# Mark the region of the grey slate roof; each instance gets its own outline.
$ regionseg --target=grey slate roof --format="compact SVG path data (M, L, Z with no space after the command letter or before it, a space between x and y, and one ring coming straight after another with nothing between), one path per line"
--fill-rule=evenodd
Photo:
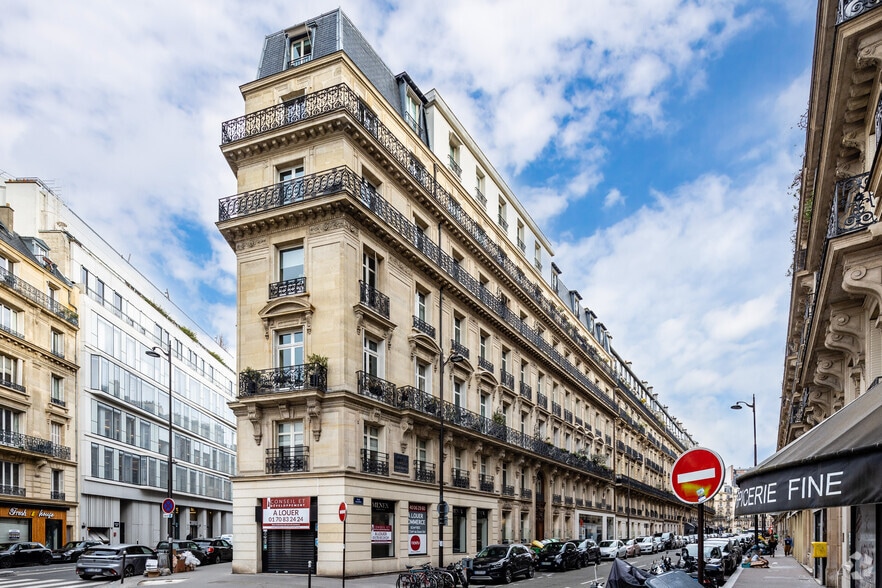
M39 242L44 250L49 251L49 247L41 239L34 237L23 237L14 231L10 231L4 223L0 222L0 241L4 242L17 251L23 256L30 259L50 272L53 276L66 285L70 286L73 282L71 281L59 271L58 266L47 258L38 258L33 252L32 245L34 241Z

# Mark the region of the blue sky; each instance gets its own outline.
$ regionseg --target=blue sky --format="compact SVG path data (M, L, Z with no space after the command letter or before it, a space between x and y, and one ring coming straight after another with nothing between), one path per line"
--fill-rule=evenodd
M799 166L804 134L797 126L807 103L815 9L811 4L753 0L635 0L616 2L554 0L550 2L453 0L444 3L345 1L341 5L395 73L406 70L423 91L437 88L552 241L564 283L578 291L613 334L613 344L701 444L719 452L728 465L752 464L750 412L728 410L731 403L757 395L760 460L774 452L780 400L791 257L792 199L787 189ZM238 86L254 79L264 36L337 7L337 3L210 1L131 3L6 0L0 30L0 169L13 176L36 176L53 183L68 204L210 333L235 344L235 257L215 229L218 199L238 192L235 179L218 150L221 123L244 113Z

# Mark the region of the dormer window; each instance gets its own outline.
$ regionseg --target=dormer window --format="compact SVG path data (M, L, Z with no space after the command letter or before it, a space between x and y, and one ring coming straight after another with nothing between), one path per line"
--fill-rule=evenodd
M312 60L312 49L311 40L309 34L294 38L290 41L289 52L289 67L295 67Z
M415 131L419 132L420 124L420 105L418 100L408 92L406 95L405 104L406 111L405 112L405 119L408 125Z

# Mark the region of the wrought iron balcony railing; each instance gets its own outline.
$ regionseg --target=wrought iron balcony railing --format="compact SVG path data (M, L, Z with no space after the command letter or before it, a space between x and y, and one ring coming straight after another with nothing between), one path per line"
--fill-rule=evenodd
M454 487L466 489L470 488L469 471L462 469L454 469L452 475L452 484Z
M12 447L24 450L54 457L61 459L69 460L71 455L71 451L70 447L63 446L41 438L31 436L8 430L0 430L0 446Z
M8 495L20 497L26 497L26 490L24 487L8 485L0 485L0 494L4 495Z
M19 278L4 268L0 268L0 284L15 291L21 295L71 324L78 327L78 317L77 313L63 307L61 304L27 282Z
M493 475L485 474L479 474L479 489L484 492L493 492L495 488Z
M562 495L558 494L553 494L552 497L552 503L555 504L562 504Z
M837 182L830 213L827 235L828 239L865 228L879 221L874 213L876 205L876 200L874 196L867 188L870 174L866 173Z
M0 330L19 339L25 340L24 334L17 331L8 325L0 323Z
M502 496L515 496L515 487L512 485L502 485L501 492Z
M514 390L514 375L511 373L501 369L500 376L500 381L502 385L510 389L510 390Z
M26 393L26 389L25 387L10 380L5 378L0 379L0 386L6 387L17 391L22 393Z
M311 61L313 57L313 53L309 53L300 57L290 60L288 64L289 68L295 67Z
M477 187L475 189L475 197L481 204L485 209L487 204L487 199L481 190Z
M414 462L414 480L416 481L432 483L436 482L435 465L436 464L418 460Z
M452 155L449 155L449 166L451 170L455 173L458 178L461 178L462 170L459 164Z
M478 366L483 369L489 372L494 372L494 364L483 357L478 357Z
M66 403L63 399L54 397L50 397L50 403L59 406L63 408L66 407Z
M552 407L551 411L554 416L560 417L562 412L562 410L561 405L556 402L552 402Z
M530 386L525 382L521 380L519 388L520 396L524 398L532 401L532 390Z
M362 281L359 281L360 289L360 297L359 302L386 318L390 317L390 310L389 297Z
M852 19L882 4L881 0L838 0L839 4L836 24L838 25L844 22ZM878 138L878 129L877 136Z
M271 299L292 295L304 294L306 291L306 277L299 277L269 284L268 298Z
M547 397L543 394L539 393L537 393L537 405L546 410L548 409L548 401Z
M522 238L518 237L520 238L517 238L517 242L519 249L523 252L527 251L526 250L526 245Z
M459 355L467 359L468 359L470 354L470 350L462 344L455 340L451 340L451 353L454 354Z
M50 499L53 500L58 500L63 501L67 498L65 492L61 491L51 491L50 494Z
M573 423L573 415L571 411L566 409L565 408L563 417L565 421L571 424Z
M522 499L526 499L528 500L532 498L532 490L527 488L522 488L520 492L520 495Z
M410 390L416 391L416 389L411 387L403 388L401 393L393 383L363 371L357 371L358 387L358 394L365 396L370 397L390 405L396 406L400 404L401 398L410 396ZM403 400L406 402L407 398Z
M303 390L311 390L326 391L327 383L327 367L318 363L309 363L284 367L259 370L249 370L239 373L239 397Z
M363 448L361 451L362 472L387 476L389 475L388 454Z
M413 327L419 331L427 335L432 338L436 337L435 336L435 327L429 324L425 321L416 316L413 316Z
M301 472L309 472L309 447L304 445L298 445L291 447L286 447L270 448L266 449L265 465L267 474Z
M499 214L498 217L498 223L501 228L505 231L507 231L508 227L508 222L505 217L501 214Z

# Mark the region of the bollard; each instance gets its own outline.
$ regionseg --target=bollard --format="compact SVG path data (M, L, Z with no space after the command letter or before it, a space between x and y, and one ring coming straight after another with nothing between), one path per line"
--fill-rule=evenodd
M310 559L308 562L308 585L307 583L308 588L311 588L312 565L312 561Z

